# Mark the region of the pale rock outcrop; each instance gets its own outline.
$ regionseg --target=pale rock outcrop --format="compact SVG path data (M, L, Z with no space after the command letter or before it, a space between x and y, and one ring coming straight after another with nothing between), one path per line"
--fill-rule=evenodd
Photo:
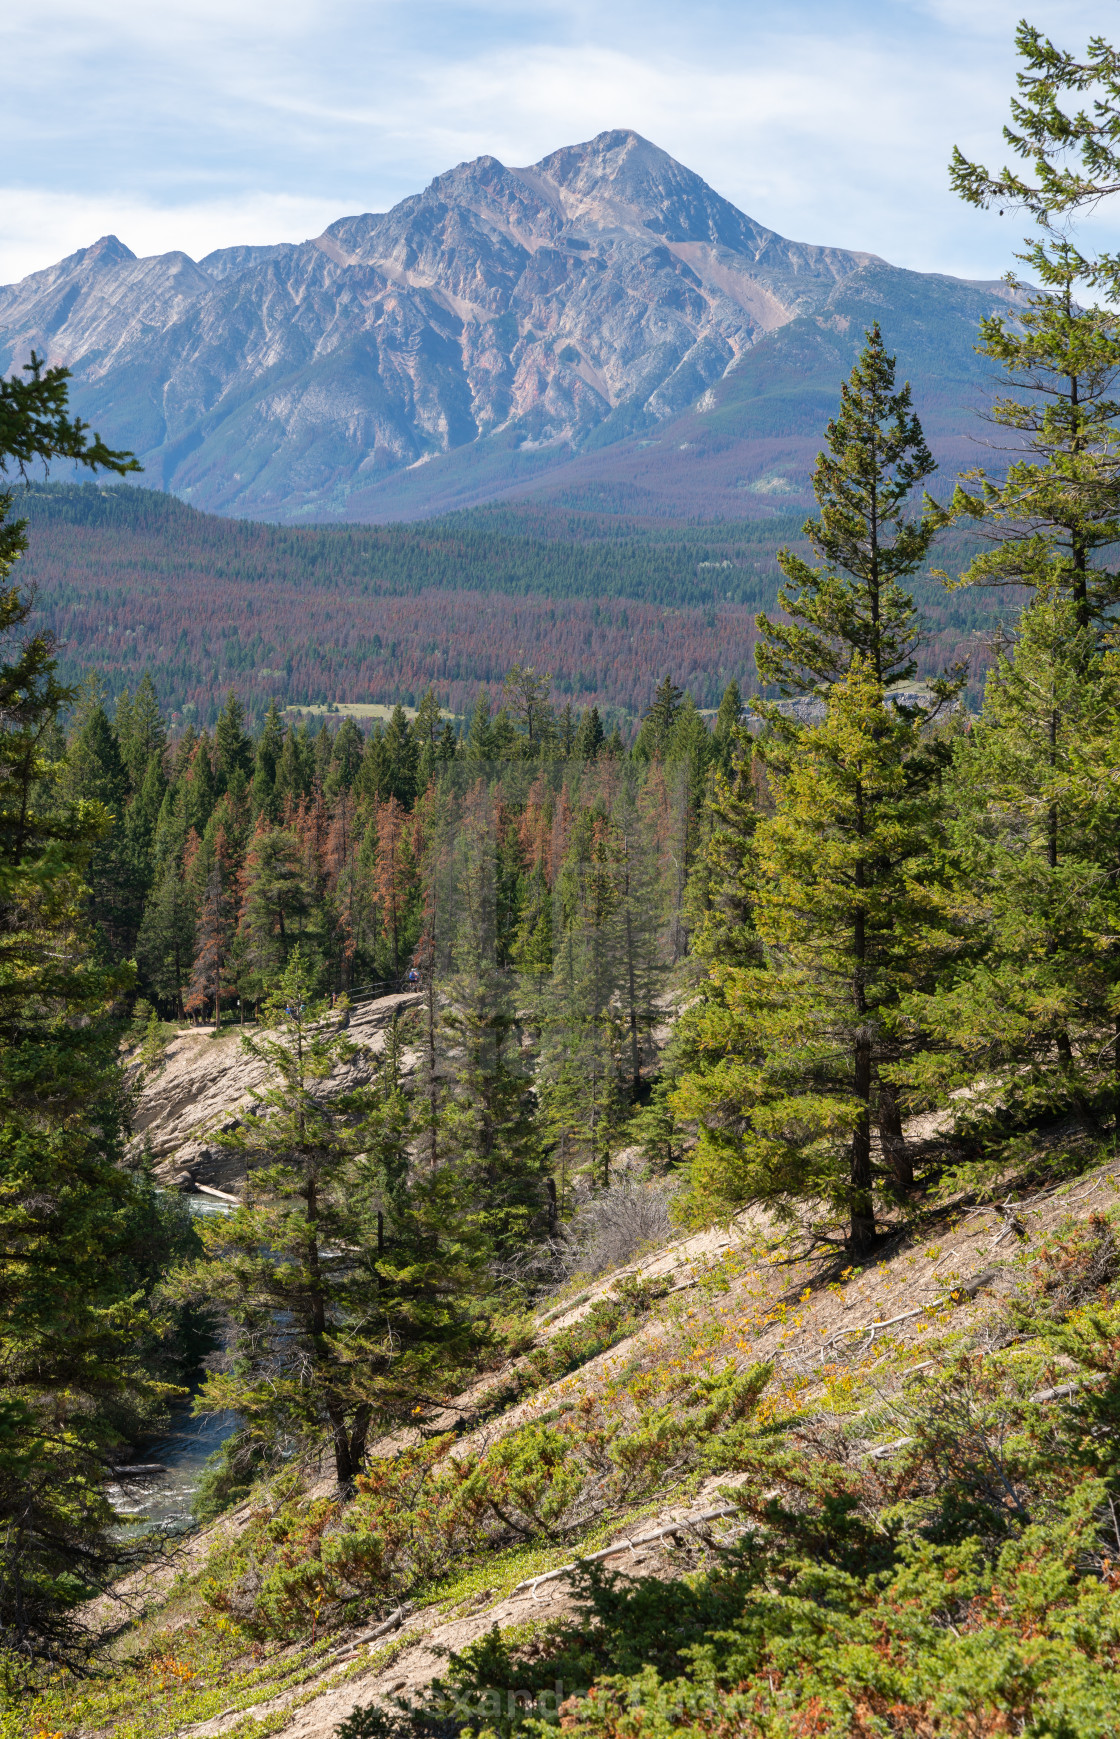
M164 1051L162 1063L145 1078L133 1119L132 1152L150 1151L155 1161L155 1175L162 1184L186 1189L200 1185L235 1191L245 1174L239 1153L212 1140L217 1133L230 1131L247 1116L254 1115L252 1093L267 1084L265 1067L243 1049L237 1027L216 1038L210 1028L182 1029ZM377 1055L382 1051L392 1012L415 1005L417 996L398 993L358 1005L351 1012L349 1034L359 1053L335 1072L330 1081L331 1092L343 1092L368 1081Z

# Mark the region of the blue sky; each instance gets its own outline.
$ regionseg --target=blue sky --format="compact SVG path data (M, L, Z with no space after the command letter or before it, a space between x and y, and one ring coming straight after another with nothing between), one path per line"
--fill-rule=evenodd
M1013 30L1024 0L601 0L108 0L24 0L0 13L5 92L0 112L0 282L12 280L112 231L141 255L179 246L195 257L230 243L304 239L344 213L384 209L454 163L487 152L516 165L609 127L633 126L686 163L752 216L795 239L869 249L901 265L984 278L1007 270L1023 221L973 213L949 195L945 167L953 142L991 164L1006 156L999 135L1014 77ZM1062 44L1079 50L1092 31L1120 38L1118 0L1046 0L1027 15ZM1120 209L1097 220L1115 244Z

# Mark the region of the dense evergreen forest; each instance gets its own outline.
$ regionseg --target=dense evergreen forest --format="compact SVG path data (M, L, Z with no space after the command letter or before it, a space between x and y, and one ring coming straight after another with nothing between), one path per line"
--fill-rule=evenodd
M282 528L205 516L166 495L131 486L34 485L18 502L35 529L24 572L37 589L40 619L57 637L61 674L70 682L96 671L113 699L147 669L174 724L212 728L232 687L259 728L271 699L303 707L334 701L414 706L433 683L444 707L468 714L482 685L495 703L506 671L518 663L549 672L559 704L596 705L608 726L619 716L629 738L666 673L707 711L716 709L728 681L754 692L754 614L775 604L776 550L801 543L799 514L726 524L674 526L558 510L490 508L407 526ZM975 701L987 656L977 631L990 623L991 609L966 592L950 594L927 574L916 579L916 592L931 632L920 656L923 674L963 655L970 664ZM976 538L957 525L946 529L937 559L958 570L975 548Z
M743 1528L702 1575L621 1580L584 1565L582 1617L497 1630L449 1663L452 1703L355 1708L344 1739L544 1734L556 1717L490 1695L530 1674L583 1687L563 1719L587 1739L643 1734L1101 1736L1116 1732L1120 1241L1115 1212L1062 1231L982 1338L944 1342L886 1395L878 1346L864 1381L823 1343L803 1370L752 1359L749 1339L725 1340L714 1302L730 1275L714 1265L694 1295L687 1355L632 1368L458 1456L447 1404L483 1373L505 1372L504 1403L570 1372L648 1320L657 1286L632 1275L556 1343L539 1341L540 1307L569 1280L572 1228L592 1205L656 1183L680 1232L756 1211L780 1263L810 1252L827 1296L941 1213L946 1227L1034 1182L1114 1165L1120 1118L1120 578L1108 562L1120 539L1120 317L1084 291L1115 283L1115 262L1085 260L1057 220L1114 178L1120 55L1094 43L1088 71L1111 92L1110 120L1081 118L1082 178L1054 168L1071 135L1052 105L1089 75L1024 25L1018 34L1035 185L955 162L965 197L1025 204L1046 219L1026 258L1039 289L977 340L1008 382L992 413L1018 450L1004 475L963 477L950 501L926 495L934 465L885 335L873 326L825 433L804 540L781 549L775 611L756 620L757 700L728 681L711 718L664 672L631 742L521 661L453 727L430 688L381 727L287 725L275 704L254 727L232 692L210 728L169 720L150 675L108 698L97 676L67 690L20 573L28 530L5 498L0 686L0 1515L4 1734L165 1733L220 1713L189 1688L206 1661L242 1659L246 1678L345 1627L379 1639L467 1568L457 1601L488 1596L503 1553L532 1568L583 1551L604 1511L638 1516L720 1474ZM254 1498L195 1579L196 1608L126 1660L89 1598L163 1542L120 1527L105 1494L107 1473L191 1385L197 1407L237 1419L201 1495L207 1517ZM241 1195L200 1232L128 1135L137 1086L184 1021L236 1026L267 1078L248 1112L215 1135L244 1167ZM980 541L958 583L978 611L1008 592L978 713L963 706L968 670L934 664L913 589L956 526ZM33 365L0 385L0 456L14 466L59 456L118 475L130 466L67 416L65 371ZM351 1076L351 1014L369 990L405 987L371 1076ZM996 1242L1028 1234L1010 1208Z

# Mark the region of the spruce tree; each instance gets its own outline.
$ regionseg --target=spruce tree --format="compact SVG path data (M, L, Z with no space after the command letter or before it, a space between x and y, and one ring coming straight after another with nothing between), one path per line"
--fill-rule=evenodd
M255 817L263 816L268 821L279 820L280 808L276 793L277 772L283 747L283 724L277 703L274 699L270 704L256 746L252 786L253 813Z
M1001 364L1015 392L995 399L988 414L998 429L1007 431L1014 455L1005 472L992 480L981 468L969 472L954 493L949 516L976 526L992 543L976 557L955 584L1028 588L1041 597L1073 600L1080 626L1105 618L1120 599L1120 574L1104 560L1120 540L1120 430L1120 399L1112 395L1120 368L1120 318L1108 308L1079 303L1078 286L1090 295L1101 287L1102 276L1067 239L1037 242L1020 255L1043 288L1010 316L990 316L981 322L980 352Z
M146 984L162 1002L170 1003L175 1016L181 1019L185 1013L184 995L189 985L195 947L195 905L183 878L181 864L174 854L167 856L146 902L137 945L138 960Z
M1120 283L1120 256L1087 256L1073 243L1070 220L1079 209L1120 191L1120 55L1102 38L1093 38L1083 60L1055 48L1037 29L1020 22L1015 41L1024 65L1005 138L1030 171L1005 168L995 176L954 149L950 174L954 189L973 206L1020 207L1031 214L1038 231L1018 256L1043 291L1029 294L1009 275L1020 295L1014 313L982 321L980 350L1004 368L1014 392L992 404L991 420L1009 433L1013 459L1004 473L991 480L981 469L968 474L972 489L957 488L952 513L977 524L995 543L972 563L959 584L1029 587L1040 597L1072 599L1080 626L1103 619L1120 599L1120 576L1101 560L1120 537L1117 485L1120 480L1119 399L1112 395L1120 368L1120 320L1112 309ZM1068 114L1061 102L1093 88L1092 107Z
M519 1275L531 1262L535 1227L544 1205L545 1194L533 1083L516 1019L515 978L498 961L497 883L499 843L494 802L479 782L467 796L451 848L452 970L442 984L439 1036L448 1079L440 1119L440 1141L459 1178L470 1213L473 1240L486 1252L495 1277Z
M203 732L195 744L185 779L185 816L188 827L193 829L202 837L214 810L218 795L218 786L214 774L211 743L208 733Z
M394 708L385 730L384 741L386 761L386 774L378 795L383 798L392 798L405 810L411 809L416 797L419 753L418 743L402 706L398 704Z
M677 1112L699 1120L700 1136L692 1173L692 1204L701 1216L753 1201L786 1211L821 1200L846 1217L850 1250L862 1256L873 1247L876 1225L872 1125L883 1120L884 1084L892 1104L887 1123L893 1135L893 1088L903 1042L902 1002L927 973L940 913L917 868L938 838L937 788L911 772L922 747L918 720L889 706L869 662L857 656L847 677L830 688L825 719L767 752L774 809L752 830L757 872L753 895L754 930L767 955L753 964L712 966L720 996L703 1004L689 1025L697 1065L676 1092ZM908 1183L907 1156L884 1138L882 1149L890 1184Z
M0 1236L0 1632L8 1659L80 1665L88 1644L80 1602L110 1581L122 1558L102 1478L123 1419L159 1402L159 1389L142 1363L150 1332L136 1228L153 1200L146 1184L123 1168L126 1098L120 1071L113 1008L131 986L127 968L98 965L84 907L83 871L112 822L106 808L86 793L69 794L55 744L57 715L75 696L58 682L52 637L32 625L32 598L13 581L12 568L26 546L25 525L10 518L11 495L0 495ZM61 457L123 473L137 468L130 455L112 452L67 413L66 369L45 369L34 357L26 381L18 373L0 381L0 471Z
M573 752L577 760L588 761L595 759L603 748L605 736L597 706L592 706L582 715L575 735Z
M541 1002L541 1039L540 1089L550 1135L561 1151L565 1169L582 1163L593 1183L604 1186L610 1182L611 1145L624 1116L623 1078L630 1046L616 998L624 983L621 949L622 892L618 845L601 805L578 813L558 879L554 971Z
M215 747L219 788L223 791L235 788L239 792L247 786L253 771L253 746L245 730L245 709L236 694L231 689L215 729Z
M712 733L717 759L725 774L731 771L737 741L743 718L743 701L739 685L733 678L725 688L717 714Z
M414 886L414 865L405 826L406 815L399 801L391 796L385 803L378 803L372 828L376 838L374 884L382 931L386 973L395 988L401 973L403 960L415 934L409 900Z
M223 999L236 993L234 958L234 938L237 920L236 879L231 850L224 828L219 825L212 840L206 842L200 854L200 868L205 865L205 874L200 874L201 890L194 930L194 957L188 991L183 1003L188 1013L203 1013L208 1002L212 1004L215 1032L220 1031Z
M73 802L84 797L102 804L111 818L109 830L92 851L87 871L89 910L108 961L122 961L132 956L141 922L150 873L141 841L131 837L127 824L129 778L115 734L97 691L91 687L82 694L75 727L68 744L64 789Z
M790 620L784 623L759 614L756 657L760 678L784 693L825 693L829 684L841 680L858 657L885 688L913 677L921 630L912 599L900 583L923 565L940 520L931 509L916 518L907 512L911 496L936 470L913 407L909 385L895 389L895 359L887 354L877 322L867 333L865 345L841 391L841 412L826 426L827 451L820 454L811 481L821 514L805 523L804 533L822 564L815 567L791 550L780 551L778 561L787 582L779 591L779 604Z
M458 1257L453 1245L409 1199L399 1093L399 1050L390 1050L374 1088L341 1095L330 1093L331 1074L356 1055L337 1014L314 997L314 972L297 948L282 972L259 1033L242 1037L244 1050L267 1069L267 1084L254 1093L257 1115L222 1140L243 1158L247 1171L244 1200L231 1214L206 1226L202 1259L178 1272L175 1295L220 1309L233 1335L227 1369L210 1374L197 1404L202 1411L234 1410L267 1452L289 1433L311 1442L324 1435L331 1446L339 1490L349 1491L362 1467L372 1426L402 1421L435 1399L441 1399L470 1338L470 1318L457 1305Z
M168 786L163 757L160 752L154 751L150 756L139 787L128 808L125 820L126 838L129 852L140 866L145 891L150 888L155 871L154 851L160 816Z
M468 765L475 767L484 766L496 760L498 752L494 732L489 695L484 690L480 690L462 742L462 748Z
M642 758L665 757L684 699L684 692L667 675L657 687L653 703L645 715L635 746L635 754Z
M1077 599L1039 599L1024 615L1014 644L1005 648L988 677L981 716L957 742L944 788L954 819L948 860L953 874L944 895L944 924L954 939L953 956L936 990L911 998L911 1018L939 1045L922 1059L924 1080L945 1092L967 1081L969 1097L955 1106L963 1121L993 1131L1072 1109L1092 1137L1120 1113L1120 957L1113 939L1120 931L1120 893L1115 876L1120 825L1120 662L1115 651L1099 652L1094 627L1081 624ZM1003 1149L995 1140L989 1154L998 1167Z
M145 672L133 699L125 691L118 701L114 717L114 730L128 775L130 791L133 798L139 793L153 758L162 761L167 741L166 725L159 706L157 694L150 674Z
M324 785L324 791L329 800L334 801L340 792L352 792L357 778L365 745L361 732L351 717L347 715L333 738L331 752L331 764Z
M286 967L293 950L302 943L310 906L298 839L292 829L268 826L260 821L248 845L241 877L241 892L236 951L238 981L243 994L256 1001L268 994Z
M1039 223L1050 228L1082 207L1094 207L1103 199L1120 191L1120 126L1120 53L1101 37L1092 38L1083 59L1059 49L1035 27L1021 21L1016 30L1016 48L1024 66L1015 79L1019 96L1011 101L1013 128L1003 127L1004 138L1017 156L1030 166L1030 173L1007 167L994 176L954 148L950 167L951 185L960 196L978 207L1023 208ZM1072 113L1062 107L1063 98L1092 90L1093 103ZM1101 263L1116 264L1112 256L1104 256Z
M303 799L310 795L314 779L314 747L306 721L297 726L291 723L284 733L275 773L274 798L280 814L289 813Z

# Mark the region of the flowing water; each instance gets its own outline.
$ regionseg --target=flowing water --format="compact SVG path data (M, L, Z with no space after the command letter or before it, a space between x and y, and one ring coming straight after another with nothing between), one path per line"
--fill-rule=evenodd
M159 1473L130 1475L123 1468L116 1482L109 1487L109 1497L122 1521L134 1526L182 1529L190 1525L191 1505L206 1462L236 1426L236 1415L229 1413L192 1416L189 1401L173 1408L166 1434L148 1441L137 1452L138 1465L159 1465Z
M135 1457L136 1465L158 1467L159 1472L130 1475L124 1468L107 1493L122 1522L130 1527L182 1529L190 1525L192 1501L206 1463L236 1427L237 1416L230 1412L193 1417L189 1400L172 1407L166 1432L138 1446ZM230 1212L229 1206L213 1198L189 1195L186 1199L192 1213L205 1216Z

